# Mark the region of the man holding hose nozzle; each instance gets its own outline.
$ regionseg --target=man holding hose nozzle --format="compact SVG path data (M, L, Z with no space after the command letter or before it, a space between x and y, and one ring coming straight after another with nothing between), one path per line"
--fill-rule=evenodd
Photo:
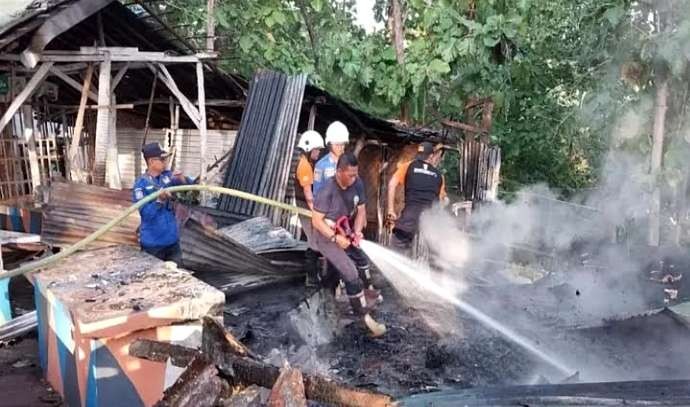
M163 191L157 199L142 206L139 210L141 221L139 240L142 250L164 261L170 261L180 264L181 260L181 249L179 243L179 234L173 206L173 197L168 191ZM192 180L186 177L180 172L172 172L166 169L166 162L169 155L166 151L162 150L158 143L151 143L146 145L141 149L147 166L147 171L136 180L133 190L133 200L134 204L146 196L164 188L181 185L192 184Z
M379 293L365 294L370 285L369 276L360 274L348 252L355 250L362 251L357 247L359 241L363 236L362 232L366 223L366 199L364 186L358 175L358 161L352 153L345 153L338 159L335 176L327 181L315 199L312 220L312 225L318 233L314 233L314 242L320 251L337 270L344 282L351 306L356 315L360 317L373 336L382 336L386 330L385 326L376 322L370 315L372 304Z

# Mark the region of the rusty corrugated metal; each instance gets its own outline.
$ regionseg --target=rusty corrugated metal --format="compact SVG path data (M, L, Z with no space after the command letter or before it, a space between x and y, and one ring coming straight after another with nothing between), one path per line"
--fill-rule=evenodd
M83 184L54 182L47 191L47 203L43 209L42 234L42 241L55 246L69 246L83 239L114 218L131 205L131 190L114 190L103 187ZM124 222L112 229L91 245L100 246L115 244L121 244L138 246L136 230L140 222L139 213L133 213Z
M268 285L302 279L302 267L286 267L254 253L248 248L235 241L218 230L211 228L205 228L197 221L189 218L181 232L181 243L183 255L183 263L185 267L199 272L196 276L207 283L223 291L228 295L236 294Z
M183 262L186 267L196 271L205 271L233 273L264 274L277 274L281 273L266 259L260 257L247 248L211 228L205 228L197 221L189 219L181 230L180 238L183 254Z

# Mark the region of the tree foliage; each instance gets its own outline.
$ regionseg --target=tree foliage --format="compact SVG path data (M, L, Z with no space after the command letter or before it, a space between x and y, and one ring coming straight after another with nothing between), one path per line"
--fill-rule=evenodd
M405 63L398 64L388 28L367 32L355 23L355 2L350 0L218 0L215 12L219 48L225 69L248 76L257 68L267 67L291 73L306 72L314 83L370 113L386 117L399 116L401 105L409 106L409 118L415 125L434 126L443 118L465 120L464 104L473 97L491 97L495 104L492 140L503 148L502 188L509 190L538 181L567 190L589 186L595 179L601 158L610 143L609 135L618 119L632 108L649 115L648 95L653 85L654 66L662 61L675 78L684 78L687 62L682 51L690 30L690 22L676 22L673 30L662 32L644 26L646 1L618 0L404 0ZM173 11L166 18L184 29L189 37L202 38L205 32L206 2L202 0L166 0L163 6ZM388 18L388 1L376 0L375 11L380 23ZM664 0L680 10L682 0Z

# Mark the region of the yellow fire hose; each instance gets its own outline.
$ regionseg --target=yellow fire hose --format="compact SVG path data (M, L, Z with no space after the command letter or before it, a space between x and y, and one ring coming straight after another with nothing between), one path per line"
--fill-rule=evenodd
M164 191L170 192L203 191L218 193L252 201L282 209L301 215L311 217L311 212L308 210L270 199L245 192L228 188L204 185L182 185L158 190L142 199L125 210L118 216L110 221L82 240L56 254L24 265L2 275L2 278L9 278L38 270L46 266L62 259L78 251L94 241L127 218L131 214L144 205L156 199Z

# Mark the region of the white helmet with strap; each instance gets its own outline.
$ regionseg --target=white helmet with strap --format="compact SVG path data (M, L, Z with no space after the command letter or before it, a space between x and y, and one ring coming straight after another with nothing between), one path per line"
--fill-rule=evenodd
M306 130L300 137L297 147L303 150L308 153L316 148L324 148L324 141L321 135L317 132L313 130Z
M343 123L339 121L335 121L328 126L326 133L326 144L347 144L349 141L349 132L347 128Z

